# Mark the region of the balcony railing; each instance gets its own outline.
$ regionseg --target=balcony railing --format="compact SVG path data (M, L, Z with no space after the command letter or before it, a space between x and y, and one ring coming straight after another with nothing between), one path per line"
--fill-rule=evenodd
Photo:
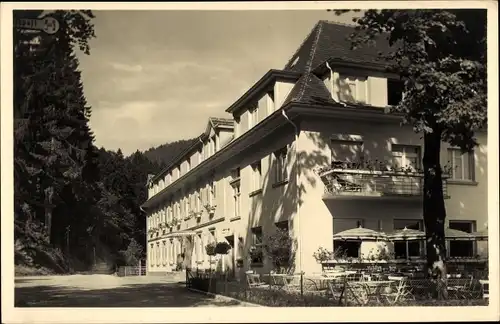
M325 198L331 197L346 196L381 197L422 197L423 193L423 173L414 172L377 171L358 169L338 169L332 168L325 170L323 169L319 174L325 186ZM443 193L445 198L449 198L447 194L447 181L445 177L443 180Z

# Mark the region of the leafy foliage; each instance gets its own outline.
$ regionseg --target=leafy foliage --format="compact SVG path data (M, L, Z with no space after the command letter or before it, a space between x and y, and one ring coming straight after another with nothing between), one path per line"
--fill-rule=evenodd
M210 256L215 256L216 254L216 244L215 242L211 242L205 246L206 254Z
M137 265L143 256L144 250L145 249L132 238L126 250L122 251L120 251L123 256L125 260L126 265L133 265L133 266Z
M60 22L60 30L54 35L17 29L14 33L14 162L14 177L16 264L28 267L43 267L60 272L67 272L73 269L86 271L92 264L104 259L112 263L131 262L130 253L136 258L143 258L141 247L145 245L145 215L139 207L147 198L146 180L149 174L156 174L165 167L164 163L153 162L143 153L138 151L125 158L121 151L114 152L96 148L94 144L94 137L89 125L91 110L85 99L76 50L90 54L89 40L95 37L93 25L91 21L94 16L90 10L56 10L50 14ZM46 13L38 10L14 11L14 18L38 18ZM164 158L168 159L167 154L178 154L175 149L169 150L169 144L162 146L166 152Z
M216 254L225 255L229 253L229 250L231 250L231 245L228 243L224 241L222 242L218 242L215 247L215 252Z
M271 259L273 263L274 268L279 272L290 270L293 266L293 262L296 246L296 241L290 236L288 231L281 228L277 228L273 233L267 236L266 243L264 247L267 254Z

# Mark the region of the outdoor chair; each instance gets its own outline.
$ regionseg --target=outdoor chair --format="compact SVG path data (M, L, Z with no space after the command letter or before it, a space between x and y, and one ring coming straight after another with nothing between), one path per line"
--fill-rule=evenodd
M448 283L449 283L447 287L448 293L451 298L464 299L471 299L475 297L475 296L479 294L479 289L474 289L476 285L475 286L475 281L473 277L468 278L470 279L450 279Z
M266 288L271 286L262 282L261 282L259 274L247 274L247 283L250 288Z

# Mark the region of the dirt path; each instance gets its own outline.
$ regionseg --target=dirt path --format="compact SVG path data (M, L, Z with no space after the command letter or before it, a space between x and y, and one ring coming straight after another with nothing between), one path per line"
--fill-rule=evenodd
M15 307L170 307L233 306L248 306L241 302L223 297L212 297L188 291L183 283L175 282L164 277L151 277L147 276L137 277L117 277L110 275L71 275L63 276L19 277L15 279Z

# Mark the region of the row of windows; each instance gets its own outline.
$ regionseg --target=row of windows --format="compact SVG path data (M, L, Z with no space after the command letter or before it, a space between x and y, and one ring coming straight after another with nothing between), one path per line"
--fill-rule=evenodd
M178 201L172 203L154 212L150 218L148 223L149 227L155 228L161 223L170 222L174 219L180 219L183 215L187 215L191 212L201 212L207 204L211 206L215 205L216 199L216 183L212 182L209 188L201 189ZM275 183L282 183L288 179L287 164L287 146L274 153L276 161L276 173ZM233 194L234 206L234 216L239 218L241 209L241 199L240 194L241 190L240 179L240 168L236 168L231 173L231 186ZM252 183L252 191L257 190L262 188L263 180L261 162L252 163L252 175L251 179Z
M150 266L174 265L182 259L182 256L186 251L182 249L181 242L177 239L171 239L169 240L164 240L160 242L151 243L148 257ZM208 244L213 243L217 243L217 237L216 239L215 229L210 229L208 235L205 235L199 233L193 237L193 251L192 257L195 262L203 262L207 257L205 247Z
M214 181L208 186L210 187L198 190L183 198L178 201L172 202L152 213L148 220L148 228L157 228L159 224L171 222L175 219L181 220L182 216L186 216L193 212L198 213L203 211L207 205L211 207L215 205L216 199L216 185Z
M466 180L475 181L474 169L475 169L474 153L462 153L460 149L448 148L447 153L447 162L451 170L451 178L455 180ZM391 153L394 166L401 168L410 168L414 170L422 169L422 160L421 147L419 146L393 144ZM345 161L350 162L358 162L363 155L363 142L357 141L350 141L332 140L331 145L332 159L332 163Z
M394 244L394 253L396 259L405 259L414 257L418 258L425 254L423 241L396 241ZM475 241L468 241L454 240L449 242L448 253L450 257L473 257L476 250ZM361 241L338 241L334 240L334 250L344 251L346 256L355 258L359 257L361 244ZM364 226L364 219L334 219L334 232L337 233L355 227ZM395 219L393 223L393 229L398 230L406 228L424 231L423 220ZM449 228L459 230L464 232L471 233L475 231L476 227L475 221L455 221L449 220Z
M181 244L179 240L175 239L165 240L161 242L151 243L150 246L148 258L150 266L164 266L169 264L172 265L176 263L180 255L184 251L181 251Z

